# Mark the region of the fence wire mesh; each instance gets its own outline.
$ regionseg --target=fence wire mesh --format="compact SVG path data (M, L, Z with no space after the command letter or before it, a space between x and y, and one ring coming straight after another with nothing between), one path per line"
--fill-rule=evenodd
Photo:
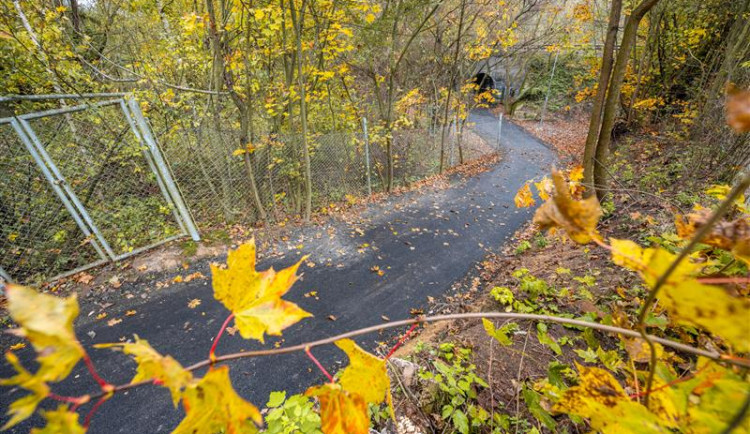
M58 186L50 184L10 123L0 124L0 167L7 180L0 185L0 268L19 282L48 277L123 255L185 233L184 225L146 142L144 133L134 120L136 109L120 100L89 106L82 110L46 115L25 115L28 130L59 171ZM305 170L302 135L255 131L253 144L242 144L241 131L227 107L201 112L197 104L182 111L168 107L141 103L147 110L147 128L152 130L170 173L198 227L205 231L236 223L253 223L261 219L279 221L303 212L305 200ZM349 131L308 134L313 210L323 209L333 203L367 195L369 178L371 191L384 191L387 177L387 141L382 134ZM443 128L432 126L396 130L391 135L394 186L406 185L497 150L497 141L482 138L468 122ZM68 189L81 203L74 208L90 216L89 226L97 236L84 234L55 190ZM95 249L100 243L106 254Z
M52 276L96 262L101 258L90 243L90 239L82 233L60 199L56 194L10 124L0 124L0 171L3 175L3 180L0 184L0 267L15 280L22 281L34 280L41 275Z
M154 171L151 167L145 143L138 140L119 103L61 115L41 117L29 121L41 144L75 193L116 256L150 245L161 239L171 237L180 233L179 223L174 217L172 208L162 193Z

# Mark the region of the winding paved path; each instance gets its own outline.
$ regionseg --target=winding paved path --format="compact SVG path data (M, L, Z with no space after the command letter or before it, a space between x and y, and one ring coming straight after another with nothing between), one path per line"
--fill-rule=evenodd
M426 194L416 191L370 206L356 223L332 222L323 226L303 228L299 234L305 245L301 250L294 248L300 240L290 240L284 249L287 254L259 261L259 269L288 267L302 252L311 254L315 267L303 267L304 276L285 297L316 315L284 331L284 346L313 340L365 326L382 323L381 315L394 319L408 318L410 309L427 306L427 297L438 297L451 291L452 284L467 276L491 249L498 249L530 216L530 210L517 210L513 204L514 194L524 181L548 172L555 159L551 151L516 125L505 121L502 131L503 160L494 168L473 178L452 180L450 187ZM87 347L95 343L113 342L136 333L161 352L171 354L185 366L205 358L212 339L227 313L223 306L213 300L211 288L205 279L180 285L176 290L151 293L149 300L112 307L108 317L123 318L125 310L134 309L138 314L110 328L103 321L85 321L77 326L78 336ZM97 412L91 425L90 433L154 433L171 431L182 417L182 410L173 408L167 389L148 386L116 395ZM290 395L325 380L303 354L291 354L258 359L244 359L231 363L233 383L238 392L262 409L271 391L286 389ZM90 354L103 377L115 384L127 383L133 374L135 366L126 356L92 348ZM487 111L476 111L471 116L475 131L493 144L497 139L498 120ZM79 364L73 375L80 374L78 379L54 386L55 392L65 395L78 395L97 389ZM239 334L222 338L218 352L225 353L262 348L259 344L242 340ZM346 357L337 348L330 346L314 350L319 360L333 372ZM26 392L4 388L0 392L3 414L8 404ZM43 422L36 416L13 431L24 432ZM370 335L359 340L366 348L385 336ZM208 275L208 263L204 262L190 269ZM203 300L197 309L189 309L186 303L195 298ZM0 378L11 374L6 363L0 365ZM24 360L34 356L28 347L19 353ZM382 277L369 270L374 264L386 272ZM302 294L316 290L319 300ZM278 339L267 339L265 347L272 347ZM359 249L365 242L371 247ZM333 314L337 321L326 319Z

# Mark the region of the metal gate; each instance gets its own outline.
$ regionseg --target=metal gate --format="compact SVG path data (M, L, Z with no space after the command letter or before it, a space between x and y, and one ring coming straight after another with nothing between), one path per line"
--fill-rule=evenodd
M118 98L0 119L0 278L22 282L63 277L109 261L117 261L169 241L188 235L195 240L199 240L198 232L148 124L136 101L117 94ZM35 99L55 99L60 96L42 97Z

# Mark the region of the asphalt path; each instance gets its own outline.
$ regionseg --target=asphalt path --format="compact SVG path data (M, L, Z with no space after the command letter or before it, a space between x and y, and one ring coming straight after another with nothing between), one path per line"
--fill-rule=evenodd
M556 159L546 146L518 126L505 121L501 133L502 161L495 167L474 177L452 179L449 188L413 191L367 207L355 221L337 221L301 229L297 237L273 248L277 253L259 261L258 269L287 267L304 254L310 254L315 267L302 267L303 277L285 297L315 315L285 330L283 338L269 338L264 345L226 334L219 343L218 354L303 343L351 330L384 322L382 315L393 320L409 318L411 309L427 308L429 297L438 298L453 291L454 283L463 280L489 252L497 250L531 216L531 210L516 210L512 198L527 179L543 177ZM104 349L92 349L93 344L119 341L137 334L160 352L171 355L186 366L206 358L214 335L229 312L213 299L209 280L194 280L108 310L110 318L124 318L122 323L109 327L105 321L80 320L75 329L102 376L113 384L128 383L135 371L135 364L127 356ZM184 415L180 406L174 409L167 389L148 385L115 395L96 412L90 427L90 433L152 433L172 431ZM296 353L262 358L235 360L230 365L233 386L241 395L262 409L271 391L286 390L288 394L300 393L310 386L326 380L304 354ZM69 379L52 387L57 394L75 396L98 390L80 362ZM489 111L475 111L470 115L474 130L489 142L497 143L498 121ZM334 346L314 348L314 355L333 373L341 366L347 357ZM22 390L4 388L0 390L0 409L4 414L9 404L26 393ZM371 334L357 340L369 349L392 335ZM36 415L10 431L24 433L44 422ZM32 366L33 352L29 347L18 352L26 366ZM12 376L11 368L4 361L0 366L0 379ZM190 269L209 275L208 260ZM189 300L202 300L196 308L187 307ZM370 270L374 265L384 272L382 276ZM125 310L136 310L135 316L125 317ZM47 399L42 407L57 406ZM84 415L91 404L80 410Z

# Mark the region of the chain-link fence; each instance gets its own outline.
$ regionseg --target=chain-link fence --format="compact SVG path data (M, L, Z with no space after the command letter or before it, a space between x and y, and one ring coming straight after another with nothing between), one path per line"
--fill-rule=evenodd
M213 128L211 119L203 119L186 128L171 129L155 126L155 131L162 131L159 140L183 195L199 226L204 229L229 223L251 223L260 219L281 220L288 216L299 215L304 207L305 195L305 173L301 134L266 134L253 143L249 152L237 152L241 137L237 129ZM367 194L369 181L371 191L383 191L387 175L385 138L370 134L366 139L364 131L310 134L307 141L310 157L313 209L321 209L331 203ZM460 128L446 126L443 139L439 128L415 128L393 131L392 136L394 171L394 185L405 185L440 172L441 148L444 169L497 151L497 142L485 140L474 132L472 123L466 123Z
M253 142L242 145L240 127L231 123L231 108L203 112L178 110L173 107L149 108L147 120L136 100L119 98L100 102L0 119L0 169L5 175L0 190L0 272L22 282L72 272L107 261L116 260L188 233L197 238L192 221L204 231L234 223L253 223L259 220L279 220L302 213L305 202L305 170L302 135L255 132ZM369 191L383 191L387 180L386 147L390 142L393 156L393 185L407 185L443 170L496 151L498 142L481 138L468 123L451 124L445 127L398 129L387 139L382 132L366 134L366 129L307 135L313 209L322 209L332 203L367 195Z
M18 281L33 281L73 272L104 262L117 260L186 234L192 224L164 162L137 106L122 99L106 101L31 113L0 119L0 167L4 176L0 188L0 268L6 276ZM191 228L195 239L198 232Z

